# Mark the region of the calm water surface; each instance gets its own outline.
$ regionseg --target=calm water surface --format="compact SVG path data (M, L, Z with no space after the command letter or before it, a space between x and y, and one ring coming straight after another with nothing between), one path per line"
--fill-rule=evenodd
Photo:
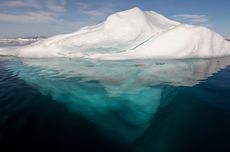
M230 65L230 58L205 59L201 60L141 60L119 61L97 61L76 59L19 59L11 57L0 57L0 151L24 150L29 151L88 151L147 152L208 152L212 151L221 152L230 152Z

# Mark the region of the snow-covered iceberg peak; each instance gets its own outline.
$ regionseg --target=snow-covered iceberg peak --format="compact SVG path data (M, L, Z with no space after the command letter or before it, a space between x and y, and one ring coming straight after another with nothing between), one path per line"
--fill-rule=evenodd
M109 16L104 23L104 32L109 32L111 33L111 37L117 37L122 38L118 36L127 36L133 39L134 36L136 39L139 34L148 35L156 34L160 32L162 32L179 24L179 23L168 19L161 15L153 11L145 12L138 8L134 8L129 10L121 12L116 13ZM122 34L124 35L119 35Z
M0 51L0 55L14 54L19 57L41 58L54 57L77 57L114 60L117 59L128 59L151 58L187 58L218 57L228 55L230 55L230 42L226 41L222 36L204 27L201 27L183 24L171 20L153 11L143 11L137 7L123 12L118 12L107 17L106 21L97 25L84 27L78 31L73 33L55 36L43 41L38 42L28 46L17 49L17 51Z

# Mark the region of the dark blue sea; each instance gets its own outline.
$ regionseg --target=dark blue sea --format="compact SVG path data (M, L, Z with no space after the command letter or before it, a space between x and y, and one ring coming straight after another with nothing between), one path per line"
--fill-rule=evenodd
M28 59L9 57L0 57L0 151L29 151L75 152L79 151L119 152L230 152L230 58L200 59L168 60L138 60L116 61L104 61L81 59Z

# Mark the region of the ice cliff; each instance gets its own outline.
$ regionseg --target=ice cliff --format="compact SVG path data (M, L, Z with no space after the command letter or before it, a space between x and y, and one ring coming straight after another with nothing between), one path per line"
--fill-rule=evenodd
M116 13L109 16L106 21L97 25L84 27L78 31L73 33L55 36L39 42L29 45L25 47L17 48L11 51L1 50L0 55L14 55L19 57L32 58L68 57L92 58L97 59L115 60L130 59L163 58L203 58L218 57L230 55L230 42L226 41L223 37L216 33L205 27L182 24L171 20L153 11L143 11L137 7L126 11Z

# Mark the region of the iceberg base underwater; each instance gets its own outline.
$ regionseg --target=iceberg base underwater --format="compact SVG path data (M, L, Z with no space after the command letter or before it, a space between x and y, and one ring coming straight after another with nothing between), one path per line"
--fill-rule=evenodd
M21 59L10 57L5 57L0 59L1 65L0 95L1 101L1 118L0 123L2 127L11 126L11 128L1 129L0 139L6 142L8 137L29 139L32 145L38 142L49 144L56 142L65 147L72 144L74 145L76 150L90 147L75 146L87 144L93 146L98 145L97 149L108 151L114 150L115 151L170 151L178 143L186 143L179 148L185 148L199 143L204 138L210 138L210 136L218 136L217 132L229 139L230 132L225 128L230 126L229 119L229 102L227 101L230 97L228 93L229 89L228 82L230 82L228 75L230 62L229 57L209 59L165 60L136 60L114 61L87 60L71 59ZM226 141L218 143L226 148ZM27 131L31 131L34 138L31 137ZM193 137L193 135L200 135L200 137ZM190 138L196 140L191 143ZM224 130L217 131L218 127ZM50 133L46 133L49 129L51 127ZM212 140L217 142L217 138ZM71 115L75 115L73 119ZM207 143L212 141L207 140Z

